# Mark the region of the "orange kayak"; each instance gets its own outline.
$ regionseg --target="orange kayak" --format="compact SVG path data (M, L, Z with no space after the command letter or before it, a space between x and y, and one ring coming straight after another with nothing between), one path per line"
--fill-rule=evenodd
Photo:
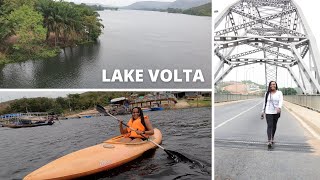
M93 146L71 153L51 162L44 166L36 170L25 177L24 180L34 180L57 179L69 179L81 177L96 173L114 168L136 159L149 149L158 147L151 142L145 141L137 143L121 143L117 141L124 137L121 135L105 141L103 143ZM154 129L154 135L149 138L160 145L162 139L162 135L159 129Z

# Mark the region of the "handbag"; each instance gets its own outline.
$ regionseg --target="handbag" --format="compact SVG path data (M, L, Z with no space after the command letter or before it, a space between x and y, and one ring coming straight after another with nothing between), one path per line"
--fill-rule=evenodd
M265 96L265 103L263 111L263 114L261 114L261 117L260 117L262 121L266 116L265 111L267 102L267 98L270 92L268 90Z
M281 114L281 112L277 113L277 115L278 117L276 118L280 118Z

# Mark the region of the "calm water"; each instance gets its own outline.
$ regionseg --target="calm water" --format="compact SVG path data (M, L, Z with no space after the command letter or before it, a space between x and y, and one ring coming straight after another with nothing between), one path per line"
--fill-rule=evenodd
M179 14L172 14L159 12L122 10L120 11L105 11L99 12L105 28L103 34L95 44L79 46L62 50L60 55L54 58L47 60L28 61L21 63L10 64L0 67L0 87L5 88L186 88L211 88L211 17L202 17ZM204 84L200 82L194 83L165 83L158 80L158 83L152 83L148 74L147 69L167 69L171 70L176 69L180 70L179 77L186 77L182 73L182 69L201 69L205 80ZM102 82L102 69L106 69L109 79L115 69L144 69L144 83L110 83Z
M130 163L110 171L101 173L90 177L90 179L105 179L109 178L120 179L174 179L211 179L211 108L195 108L191 109L174 110L146 113L150 118L154 127L158 128L162 131L163 137L162 146L167 149L176 151L185 154L189 158L200 162L204 164L205 168L196 167L191 164L185 163L176 163L171 159L169 159L164 151L159 148L146 154L142 157ZM0 128L0 179L20 179L36 169L62 156L80 149L94 145L119 134L118 123L110 117L100 117L96 118L67 120L62 121L51 126L46 126L30 128L13 129L5 128ZM129 116L121 116L122 119L129 119Z

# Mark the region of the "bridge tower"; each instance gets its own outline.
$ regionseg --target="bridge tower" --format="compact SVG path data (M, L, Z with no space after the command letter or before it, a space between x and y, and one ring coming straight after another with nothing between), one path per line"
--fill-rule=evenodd
M285 68L289 73L296 84L300 88L304 94L312 94L320 92L320 56L315 39L299 6L292 0L240 0L226 8L215 20L214 29L214 54L220 59L219 64L214 72L214 83L215 85L220 81L232 70L238 67L260 63L264 63L266 76L265 79L267 84L271 80L277 80L278 68Z

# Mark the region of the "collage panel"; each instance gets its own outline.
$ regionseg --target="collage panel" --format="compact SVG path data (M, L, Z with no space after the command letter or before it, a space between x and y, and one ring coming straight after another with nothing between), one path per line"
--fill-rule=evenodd
M205 91L114 91L52 90L48 91L36 90L23 91L1 91L0 101L0 144L1 148L0 165L0 179L127 179L212 179L212 162L212 140L211 91Z
M96 88L102 89L133 88L137 89L154 88L177 88L196 89L211 88L211 44L212 40L211 35L211 0L159 0L155 1L131 0L67 0L63 1L45 0L32 0L26 1L18 0L16 1L0 1L0 88L21 88L25 89L46 88L64 89L75 88L87 89Z
M273 179L277 180L290 179L319 179L320 173L317 168L320 164L320 122L320 82L319 43L320 39L318 17L318 2L295 0L227 0L213 2L214 12L214 54L213 58L214 80L214 179L218 180L233 179Z
M0 162L0 179L24 179L32 180L57 179L212 179L213 148L212 143L212 111L212 0L31 0L0 0Z

